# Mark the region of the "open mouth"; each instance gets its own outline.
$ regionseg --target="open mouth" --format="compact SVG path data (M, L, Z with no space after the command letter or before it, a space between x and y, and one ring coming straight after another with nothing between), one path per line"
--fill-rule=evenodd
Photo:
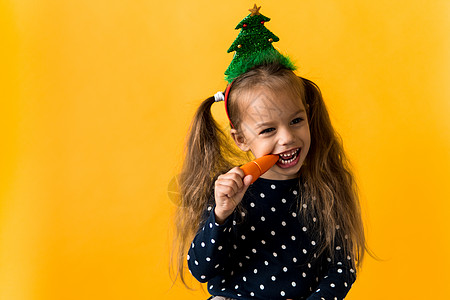
M279 159L277 163L281 165L285 165L286 166L294 162L298 157L298 153L300 152L300 148L299 148L279 154Z

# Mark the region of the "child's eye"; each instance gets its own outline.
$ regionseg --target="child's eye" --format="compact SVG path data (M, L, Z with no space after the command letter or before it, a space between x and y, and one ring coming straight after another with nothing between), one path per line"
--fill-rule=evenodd
M292 120L291 123L292 124L297 124L301 122L302 120L303 122L303 118L296 118Z
M263 130L259 133L262 134L266 134L271 132L275 130L275 128L268 128Z

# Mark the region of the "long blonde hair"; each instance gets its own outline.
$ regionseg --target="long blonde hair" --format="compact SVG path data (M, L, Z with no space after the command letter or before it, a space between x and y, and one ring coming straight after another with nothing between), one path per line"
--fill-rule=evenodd
M299 172L299 180L304 183L302 187L303 191L298 200L298 214L307 220L316 219L314 223L319 254L326 251L332 258L337 244L346 251L352 254L359 267L367 250L356 182L343 148L341 139L332 126L325 104L318 86L309 80L298 76L278 64L268 64L253 68L235 80L229 96L228 108L231 121L237 130L240 124L239 96L256 85L289 89L298 95L307 110L309 124L311 135L311 145L304 164ZM188 286L185 279L186 257L189 246L200 226L203 215L212 199L212 189L216 177L242 162L243 155L232 146L228 137L212 117L211 108L215 98L211 97L202 102L195 115L191 125L186 143L184 162L180 177L180 203L175 217L176 231L173 254L175 279L179 277L184 284ZM309 210L302 210L303 204L308 206Z

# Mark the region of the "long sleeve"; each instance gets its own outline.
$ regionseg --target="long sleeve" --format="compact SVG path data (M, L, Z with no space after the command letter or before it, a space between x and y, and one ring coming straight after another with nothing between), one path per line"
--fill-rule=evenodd
M194 239L188 252L187 260L189 269L192 275L200 282L206 282L217 275L222 272L229 259L230 248L232 232L231 222L232 216L231 216L221 225L217 224L215 218L214 209L211 209L210 213L203 227L199 230Z
M310 300L340 300L345 298L356 278L353 259L351 257L348 253L344 253L340 246L336 246L334 260L327 256L328 268L328 272L320 281L316 291L311 296L306 299Z

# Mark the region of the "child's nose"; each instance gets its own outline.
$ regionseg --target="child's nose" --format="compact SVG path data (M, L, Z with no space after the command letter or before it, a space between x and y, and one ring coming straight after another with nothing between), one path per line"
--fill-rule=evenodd
M279 131L279 144L282 145L288 145L294 142L295 138L294 134L293 133L290 129L291 128L284 128L280 130Z

